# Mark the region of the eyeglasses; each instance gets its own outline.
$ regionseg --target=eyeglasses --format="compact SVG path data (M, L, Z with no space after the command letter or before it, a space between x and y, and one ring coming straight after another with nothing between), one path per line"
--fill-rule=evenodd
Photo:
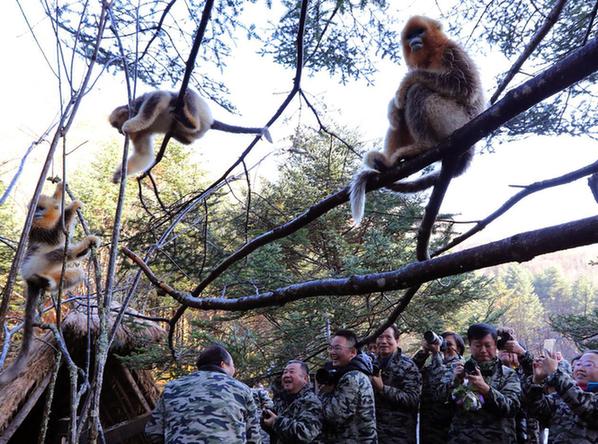
M573 364L574 369L575 368L581 367L586 368L592 368L596 367L596 364L593 362L580 362L578 361Z

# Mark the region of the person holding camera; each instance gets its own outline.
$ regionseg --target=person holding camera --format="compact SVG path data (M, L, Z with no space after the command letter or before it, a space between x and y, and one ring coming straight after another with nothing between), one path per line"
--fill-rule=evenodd
M573 368L573 377L559 367L555 354L548 352L534 360L531 382L526 388L530 413L538 417L540 421L549 425L548 443L553 444L593 444L598 443L598 393L591 391L590 387L592 382L598 381L598 350L592 350L584 353ZM548 389L553 389L553 393L547 394Z
M292 360L287 363L281 378L283 391L280 396L274 398L274 409L264 409L262 417L262 421L271 433L271 444L314 443L320 442L322 428L322 406L321 402L310 386L309 369L305 362L298 360Z
M435 388L441 397L448 401L452 401L456 408L448 433L448 444L464 444L468 443L485 444L516 443L515 424L515 415L520 407L521 387L516 373L511 369L501 364L497 357L497 331L492 325L482 323L470 325L467 336L472 357L464 363L457 363L452 370L445 373Z
M358 353L357 342L357 337L352 330L339 330L333 335L328 349L331 361L316 374L319 390L319 396L322 403L324 422L323 428L324 442L332 444L374 444L378 443L376 428L376 421L373 389L369 377L372 373L372 363L368 356L363 353Z
M404 355L399 347L399 329L393 324L383 332L376 340L378 354L376 362L379 370L371 377L372 385L374 389L376 408L376 422L378 439L381 444L394 443L416 444L417 412L422 383L420 372L414 362L408 357Z
M261 444L259 418L251 390L248 386L233 378L235 371L233 359L224 347L215 344L208 347L199 354L196 364L199 371L170 382L166 385L153 413L145 428L145 433L152 443L170 444L188 442L218 442L234 444Z
M449 429L453 415L453 409L448 409L445 400L438 397L435 387L447 370L451 370L453 366L462 361L462 356L465 350L465 343L459 334L448 331L438 335L432 331L425 332L421 350L414 355L413 360L420 370L422 377L422 394L420 400L420 412L419 443L424 444L443 444L447 442ZM425 365L427 358L431 358L429 364Z

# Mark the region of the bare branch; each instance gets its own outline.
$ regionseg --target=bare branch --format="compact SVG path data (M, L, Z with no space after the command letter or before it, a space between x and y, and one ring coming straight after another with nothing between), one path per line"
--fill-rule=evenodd
M574 171L558 177L536 182L524 187L524 189L513 196L509 199L499 208L491 214L479 222L471 229L454 239L446 245L433 253L431 257L435 257L461 243L475 234L482 230L492 222L505 213L517 203L527 196L539 191L569 183L598 171L598 161Z
M490 103L495 103L498 98L525 62L541 42L546 35L554 25L560 15L567 0L558 0L542 25L535 33L523 52L512 66L500 83L490 100Z

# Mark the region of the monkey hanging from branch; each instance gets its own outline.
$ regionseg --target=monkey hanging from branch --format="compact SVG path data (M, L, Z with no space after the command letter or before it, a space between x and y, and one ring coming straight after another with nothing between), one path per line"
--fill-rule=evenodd
M175 115L175 109L178 93L174 92L158 90L144 94L132 101L131 118L128 105L120 106L113 110L109 117L109 123L123 134L127 134L132 140L134 151L127 161L127 175L143 172L151 166L154 160L153 136L158 133L166 133L172 130L172 138L184 144L190 144L202 137L208 130L213 129L232 133L257 134L262 135L267 141L272 142L268 128L240 127L226 124L214 119L207 102L192 90L186 90L183 100L183 107L180 115ZM120 166L114 173L112 180L115 184L120 181Z
M62 183L58 183L53 196L41 195L36 206L30 231L24 260L20 270L21 275L26 284L26 306L22 341L20 352L9 368L0 373L0 387L6 385L16 378L25 366L29 352L31 348L38 301L42 293L46 290L57 292L62 279L63 290L71 288L82 282L85 277L85 271L79 266L68 266L62 274L63 262L67 263L80 260L88 254L92 246L98 245L99 241L96 236L86 236L81 242L68 246L65 252L66 232L71 232L76 212L83 204L79 201L74 201L64 209L64 218L60 210L63 191ZM61 221L64 220L64 229Z
M421 16L414 16L408 21L401 34L404 57L409 69L389 105L389 128L386 135L383 151L369 151L364 158L364 167L354 176L350 188L350 199L353 218L356 225L360 224L364 212L366 185L370 177L392 167L401 161L412 158L431 149L441 141L483 111L485 102L477 68L465 51L442 32L440 23L435 20ZM421 191L433 186L437 183L440 174L438 170L414 180L399 181L387 187L394 192L409 193ZM454 159L442 161L442 168L452 168L452 178L460 175L467 169L474 154L474 146Z

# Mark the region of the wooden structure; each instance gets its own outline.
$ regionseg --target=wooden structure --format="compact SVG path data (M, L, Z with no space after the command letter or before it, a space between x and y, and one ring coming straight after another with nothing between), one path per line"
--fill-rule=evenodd
M124 321L117 331L105 368L100 410L100 414L107 442L114 444L123 442L143 444L147 442L141 433L159 395L159 391L149 370L131 369L124 365L117 355L126 356L135 350L164 339L165 331L153 322L125 315ZM15 381L0 391L0 444L11 443L37 443L46 398L46 394L56 363L56 340L50 331L36 338L27 367ZM71 310L64 319L62 328L68 348L73 359L81 368L85 368L88 340L94 338L98 332L99 320L96 310L80 304ZM65 434L70 405L70 388L67 367L62 363L56 382L46 441L50 444L59 443ZM109 321L113 326L117 306L113 306L115 311ZM89 368L93 368L93 362L89 362ZM128 312L138 314L129 308Z

